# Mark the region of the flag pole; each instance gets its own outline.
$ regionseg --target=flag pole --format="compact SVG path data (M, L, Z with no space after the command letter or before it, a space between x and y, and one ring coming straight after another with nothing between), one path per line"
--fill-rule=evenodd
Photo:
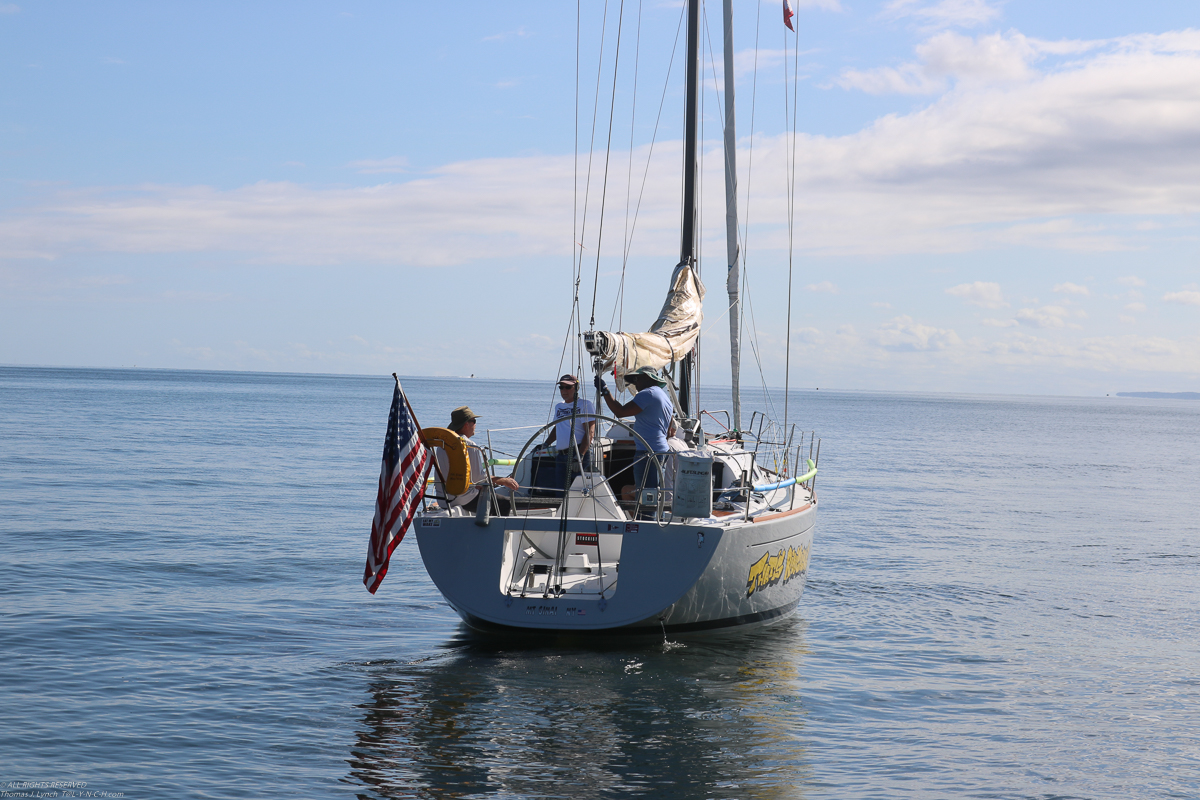
M399 382L397 373L391 373L394 379L407 408L418 430L418 437L423 426L421 426L413 408ZM446 484L446 480L440 469L437 458L431 453L432 464L439 478L442 482L443 488Z

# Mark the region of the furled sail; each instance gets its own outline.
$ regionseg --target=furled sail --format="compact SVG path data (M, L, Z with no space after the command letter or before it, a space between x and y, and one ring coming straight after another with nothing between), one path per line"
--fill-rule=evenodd
M624 375L645 366L661 368L684 357L692 350L699 335L702 321L702 301L705 290L692 265L686 261L677 265L672 274L671 287L657 320L648 332L636 333L600 331L584 335L588 351L600 359L604 368L612 366L615 372L618 388L624 388Z

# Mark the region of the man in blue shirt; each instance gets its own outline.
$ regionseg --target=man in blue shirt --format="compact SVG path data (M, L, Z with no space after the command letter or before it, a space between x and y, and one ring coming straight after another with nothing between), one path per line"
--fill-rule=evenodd
M674 417L673 403L665 390L666 381L652 367L644 367L626 375L626 382L632 382L638 391L631 401L621 404L612 397L602 377L597 374L595 384L609 409L616 418L634 416L633 430L645 441L651 455L669 452L667 443L668 431ZM635 438L634 488L657 488L659 484L659 470L656 462L650 462L641 440Z

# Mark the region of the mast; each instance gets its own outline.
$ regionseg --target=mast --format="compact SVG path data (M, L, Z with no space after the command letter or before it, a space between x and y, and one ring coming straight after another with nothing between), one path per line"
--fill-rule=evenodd
M686 73L686 91L683 210L680 263L687 263L696 269L696 181L698 168L697 149L697 127L700 55L699 40L699 14L700 0L688 0L688 19ZM681 361L679 389L680 410L684 417L690 416L690 396L692 385L692 365L695 359L694 350Z
M738 231L736 161L736 145L732 18L732 0L723 0L725 111L724 140L726 204L727 260L728 264L727 287L729 306L731 371L732 379L733 426L735 431L740 431L741 414L740 401L740 303L739 289L740 257L738 239Z

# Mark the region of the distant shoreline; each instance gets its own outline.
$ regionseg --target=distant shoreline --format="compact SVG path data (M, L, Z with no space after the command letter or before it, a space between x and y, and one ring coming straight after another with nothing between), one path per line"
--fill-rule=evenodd
M215 369L200 369L193 367L119 366L98 366L0 363L0 370L37 370L65 372L191 373L241 377L366 379L391 383L391 373L334 373ZM1062 395L906 389L896 390L849 388L828 388L822 391L814 387L798 386L791 389L791 393L824 393L830 396L847 395L896 395L979 398L1002 398L1015 400L1020 398L1103 399L1105 394ZM543 379L453 375L421 375L399 374L401 382L416 380L462 381L543 385L548 382ZM1117 392L1111 396L1144 399L1181 399L1200 400L1200 392ZM727 391L732 388L726 383L703 381L706 390L717 392ZM766 389L771 392L783 392L783 387L769 384Z
M1147 399L1177 399L1200 400L1200 393L1194 392L1118 392L1117 397L1127 397Z

